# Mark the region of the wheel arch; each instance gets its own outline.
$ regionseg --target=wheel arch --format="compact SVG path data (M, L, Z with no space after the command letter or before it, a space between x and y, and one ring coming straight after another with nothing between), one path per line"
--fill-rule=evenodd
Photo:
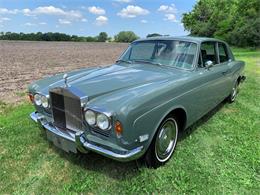
M187 122L187 114L186 109L182 106L177 106L175 107L170 109L162 116L155 129L149 140L149 141L145 148L145 154L147 153L148 149L152 143L157 132L160 126L163 122L168 116L172 115L176 117L177 117L178 126L179 124L180 126L180 131L181 131L185 130Z
M178 123L178 125L181 125L180 131L181 129L181 131L185 129L187 122L187 113L186 109L182 106L176 106L170 109L166 112L165 113L161 118L159 122L156 127L154 134L156 134L157 131L160 126L165 119L170 115L175 115L173 116L177 117Z
M176 117L177 117L178 123L179 126L180 124L180 131L181 131L185 130L187 122L187 114L186 109L182 106L176 106L170 109L166 112L165 113L161 118L156 127L152 135L149 143L147 148L149 147L160 126L162 123L168 116L173 115Z
M186 109L184 109L180 107L181 108L176 108L169 112L166 116L162 121L167 117L170 115L172 115L176 117L178 119L176 119L178 123L180 131L186 130L185 129L187 122L187 114L185 110Z

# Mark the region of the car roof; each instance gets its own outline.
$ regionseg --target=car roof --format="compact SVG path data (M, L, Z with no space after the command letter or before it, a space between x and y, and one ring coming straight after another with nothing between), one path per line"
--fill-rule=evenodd
M185 36L156 36L158 37L153 37L141 39L139 39L133 42L143 41L154 40L171 40L188 41L198 43L200 43L206 41L212 41L225 42L218 39L205 37L201 37Z

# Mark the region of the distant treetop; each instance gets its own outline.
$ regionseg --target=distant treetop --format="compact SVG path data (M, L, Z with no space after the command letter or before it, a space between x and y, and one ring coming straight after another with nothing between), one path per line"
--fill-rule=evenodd
M117 35L116 34L114 38L116 42L132 42L139 38L134 32L130 31L123 31L119 32Z
M147 38L151 37L155 37L162 36L161 34L155 33L151 33L153 34L149 34L146 36Z

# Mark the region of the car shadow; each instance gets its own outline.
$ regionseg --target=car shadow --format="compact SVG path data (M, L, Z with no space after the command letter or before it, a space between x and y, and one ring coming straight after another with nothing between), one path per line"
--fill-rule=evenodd
M49 147L57 154L62 158L86 170L100 172L114 179L120 180L129 179L129 177L134 177L139 174L141 168L146 168L145 164L138 161L124 162L124 163L113 160L100 155L93 152L90 152L86 154L78 153L77 154L71 153L67 153L60 149L56 147L53 143L49 142ZM217 106L207 114L200 119L190 127L184 131L180 134L179 141L183 140L190 135L195 131L202 125L205 123L221 109L225 104L224 100ZM47 141L46 135L44 131L42 131L41 135Z
M80 168L87 170L99 172L108 176L114 179L121 180L125 179L126 178L133 177L139 174L140 169L139 169L141 165L137 161L125 162L119 162L108 158L90 151L88 154L78 153L77 154L73 153L72 152L68 153L60 149L54 145L54 144L47 140L46 134L44 129L42 132L41 130L41 135L45 140L45 141L49 143L49 147L52 151L60 156L60 158L64 159L75 165L80 166Z
M127 178L134 177L139 174L139 169L135 161L127 162L124 163L113 160L100 155L93 152L90 152L86 154L78 153L77 154L71 153L67 153L59 149L52 144L51 145L53 146L51 146L54 151L59 154L61 158L64 158L70 162L79 166L83 169L91 171L99 172L111 178L118 180L124 180L127 176Z
M201 118L192 125L180 133L178 140L179 141L181 141L185 139L198 129L198 128L204 124L218 112L221 110L226 103L226 100L223 101Z

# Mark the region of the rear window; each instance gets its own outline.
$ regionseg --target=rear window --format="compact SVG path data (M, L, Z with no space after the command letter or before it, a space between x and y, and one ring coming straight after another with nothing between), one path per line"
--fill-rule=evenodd
M222 43L218 43L219 55L220 63L226 62L230 59L229 58L227 50L226 45Z

